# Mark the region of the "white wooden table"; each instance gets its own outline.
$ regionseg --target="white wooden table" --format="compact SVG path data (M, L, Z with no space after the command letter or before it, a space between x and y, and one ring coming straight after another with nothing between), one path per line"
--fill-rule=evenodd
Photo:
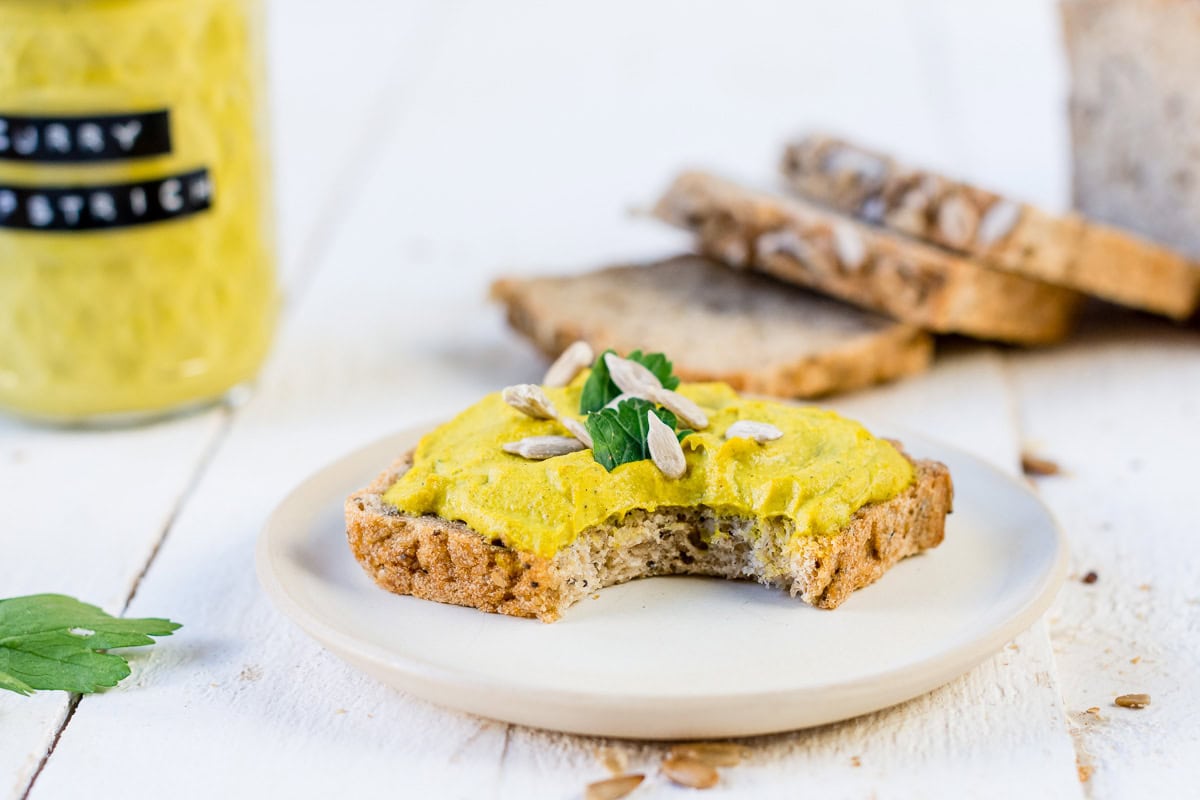
M375 683L321 650L271 608L253 576L252 546L268 510L298 480L349 449L418 420L440 416L502 385L539 376L542 365L483 299L488 278L502 270L562 270L665 253L682 245L676 234L626 216L685 163L768 180L784 137L814 125L846 132L1052 207L1067 203L1065 84L1054 6L1046 0L865 2L608 2L604 4L275 0L272 55L282 266L289 304L274 353L250 401L144 429L74 433L0 422L0 596L59 590L134 616L165 615L186 624L177 635L133 657L133 676L117 689L78 701L59 693L0 697L0 796L18 798L275 796L569 798L606 773L593 753L603 743L626 751L632 768L655 770L661 746L558 735L447 712ZM839 408L881 415L955 443L1015 472L1023 447L1059 461L1066 473L1037 483L1071 538L1073 573L1049 617L965 677L905 705L826 728L752 740L753 758L726 774L714 797L1193 797L1200 782L1200 548L1194 514L1200 437L1200 330L1112 313L1089 321L1069 344L1033 353L951 342L927 376L840 400ZM1148 691L1154 704L1140 712L1112 706L1114 695ZM656 777L634 796L685 796Z

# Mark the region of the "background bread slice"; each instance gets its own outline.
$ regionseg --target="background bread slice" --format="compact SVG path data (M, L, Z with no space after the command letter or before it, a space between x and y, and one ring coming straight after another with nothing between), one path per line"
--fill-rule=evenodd
M510 550L498 541L489 541L464 524L435 517L405 515L385 502L381 496L407 469L410 462L403 458L346 501L347 538L353 553L371 579L388 591L515 616L555 621L569 605L601 588L641 577L670 574L694 574L754 580L785 589L818 608L836 608L854 591L873 582L903 558L939 544L943 540L945 515L951 511L953 489L947 469L936 461L915 461L917 479L911 487L892 500L859 509L846 529L831 537L809 537L791 557L781 552L778 531L752 532L753 522L693 508L666 508L654 513L630 513L619 523L591 529L551 559ZM717 528L730 534L706 542L700 532ZM614 537L614 525L627 529ZM629 543L615 549L613 541Z
M575 276L501 279L492 286L492 294L506 305L510 324L552 358L579 338L585 340L598 352L610 347L622 354L637 349L670 353L677 375L688 381L721 380L740 390L789 397L809 397L853 389L925 370L932 359L932 337L917 328L763 276L733 270L701 256L683 256L648 265L615 267Z
M748 266L934 331L962 333L980 338L1027 344L1049 343L1062 339L1069 331L1081 298L1077 293L1029 278L993 269L935 247L866 225L796 199L750 189L705 173L689 172L679 176L655 207L656 216L697 233L701 250L734 266Z
M1087 221L1075 214L1058 216L939 174L903 165L884 155L833 137L811 136L787 148L781 169L790 186L801 194L862 219L985 261L999 268L1076 289L1113 302L1178 318L1190 316L1200 299L1200 268L1183 256L1130 233Z
M1128 228L1200 260L1200 83L1200 6L1191 0L1066 0L1060 4L1072 81L1070 111L1074 172L1074 205L1092 218Z

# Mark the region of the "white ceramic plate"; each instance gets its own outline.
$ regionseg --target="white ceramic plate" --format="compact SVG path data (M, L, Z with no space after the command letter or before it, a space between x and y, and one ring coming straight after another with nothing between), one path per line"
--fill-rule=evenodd
M753 735L824 724L890 706L936 688L975 666L1033 623L1048 607L1066 572L1066 543L1048 511L1024 485L973 457L917 435L884 427L871 430L901 439L910 453L941 460L950 467L957 494L943 545L899 564L877 583L857 592L835 611L817 610L763 585L691 576L645 579L604 590L569 609L557 623L548 624L390 594L371 583L352 556L344 537L343 500L415 443L424 430L411 430L382 439L326 467L296 488L271 515L258 545L259 578L280 609L329 650L380 680L437 703L497 719L570 732L633 738L676 739Z

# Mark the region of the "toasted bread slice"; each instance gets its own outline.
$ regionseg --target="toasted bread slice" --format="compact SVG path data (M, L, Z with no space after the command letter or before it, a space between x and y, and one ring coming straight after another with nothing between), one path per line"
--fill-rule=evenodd
M931 172L903 165L880 153L832 137L811 136L786 148L782 168L789 185L800 194L862 219L981 260L998 268L1074 289L1120 304L1181 319L1194 312L1200 299L1200 268L1183 256L1132 234L1086 220L1077 214L1053 215L1033 206L1007 199L987 190Z
M706 173L690 172L679 176L654 209L658 218L696 232L701 250L734 266L747 266L937 332L950 332L1020 344L1040 344L1058 341L1069 332L1082 295L1033 279L990 268L940 249L857 221L799 200L750 189Z
M672 574L690 574L752 580L784 589L819 608L836 608L854 591L873 582L903 558L939 544L943 540L945 516L951 511L953 489L947 468L936 461L915 461L916 480L906 491L891 500L859 509L847 527L833 536L803 538L801 546L789 553L783 546L792 532L783 522L763 526L752 519L722 516L707 508L664 508L651 512L631 512L621 520L586 530L576 541L550 558L512 550L482 536L460 521L404 514L383 499L384 492L411 466L407 456L379 475L369 487L349 497L345 506L347 534L353 554L376 584L391 592L508 615L554 621L574 602L604 587L644 577ZM727 535L706 537L716 530Z
M932 358L932 338L920 329L760 275L737 272L702 256L682 256L644 266L615 267L575 276L502 279L493 284L492 294L506 305L509 322L551 358L580 338L599 352L609 347L623 354L636 349L672 353L676 374L687 381L723 381L742 391L788 397L811 397L853 389L926 370Z

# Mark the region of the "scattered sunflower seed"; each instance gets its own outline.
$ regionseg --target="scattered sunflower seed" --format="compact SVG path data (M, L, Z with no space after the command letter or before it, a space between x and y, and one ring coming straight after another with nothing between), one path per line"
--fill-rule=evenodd
M594 444L593 440L585 426L573 418L565 416L558 417L558 420L577 440L583 444L585 448L591 449Z
M1000 241L1014 228L1022 213L1021 207L1012 201L1000 200L993 203L984 214L976 232L976 240L982 247L987 247Z
M649 393L655 390L663 390L661 382L648 368L638 362L623 358L613 353L606 353L604 357L611 379L622 392L646 399L651 399Z
M749 755L749 748L739 744L723 742L697 742L677 744L670 748L669 756L677 756L691 758L713 767L727 767L736 765Z
M1151 704L1151 700L1150 695L1143 693L1127 694L1116 697L1114 701L1115 705L1126 708L1137 709L1143 708Z
M643 782L645 776L641 774L629 774L598 781L588 784L585 794L585 800L618 800L627 796Z
M541 384L551 387L561 387L566 386L585 368L592 364L594 360L594 354L592 348L587 342L581 340L575 342L565 349L547 370Z
M531 460L543 460L575 452L586 449L584 444L574 437L560 436L536 436L525 438L518 441L504 444L501 448L506 452Z
M661 405L674 413L683 424L695 430L702 430L708 426L708 419L706 414L696 403L684 396L674 391L660 387L650 391L646 399Z
M535 419L554 419L558 416L556 409L540 387L534 384L520 384L507 387L502 391L502 397L505 402L522 413Z
M751 439L759 443L763 443L776 440L782 437L783 432L775 426L767 423L749 420L739 420L728 427L724 435L725 439L740 438L746 438Z
M1060 474L1061 469L1057 463L1053 461L1035 456L1024 452L1021 457L1021 467L1025 475L1030 476L1052 476Z
M596 757L605 767L611 773L615 776L619 776L625 773L628 759L625 751L614 747L601 747L596 752Z
M719 774L716 769L697 759L685 756L668 756L662 763L661 768L663 773L673 782L681 786L698 789L707 789L716 785L719 780Z
M674 430L660 419L652 410L647 410L648 423L647 444L653 462L666 477L677 480L686 473L687 465L682 448Z

